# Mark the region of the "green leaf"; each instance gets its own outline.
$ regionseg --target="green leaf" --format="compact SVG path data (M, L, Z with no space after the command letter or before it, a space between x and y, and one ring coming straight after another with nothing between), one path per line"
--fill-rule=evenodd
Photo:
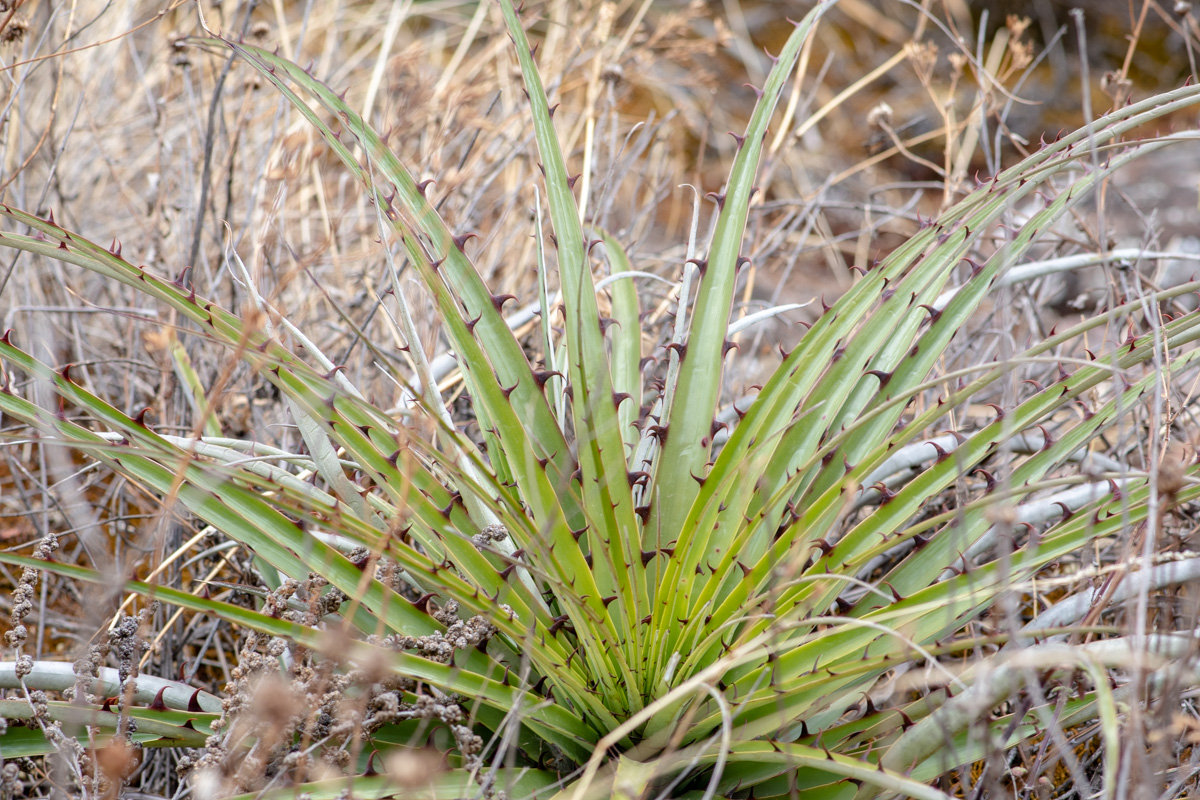
M699 489L696 479L704 478L708 471L714 417L721 386L725 354L724 344L749 207L768 125L801 49L815 24L832 5L822 1L809 12L790 35L771 70L738 148L725 192L717 195L720 211L701 279L675 392L678 399L670 411L666 440L655 466L654 500L647 534L658 548L678 539L677 547L684 547L693 532L686 518Z
M551 220L555 234L563 301L566 311L567 369L576 443L593 564L599 596L594 599L603 606L602 597L616 597L603 611L614 650L614 673L597 675L611 697L622 697L625 712L642 707L641 684L630 665L641 665L639 621L650 609L641 550L641 529L634 512L633 497L626 464L623 433L615 401L612 372L606 354L593 281L577 205L550 112L549 103L524 30L510 1L501 0L501 9L517 55L530 105L534 132L542 162Z
M624 441L631 453L640 437L636 425L642 400L641 362L642 354L642 327L637 290L631 277L621 277L634 271L625 250L610 233L600 232L610 267L610 278L615 278L609 286L615 324L610 330L612 338L612 363L613 389L619 395L630 395L618 404L618 416ZM630 464L629 469L638 469L637 465Z
M204 720L213 720L216 716L198 713L189 715L184 712L155 712L144 709L129 709L130 715L136 719L137 730L133 739L149 747L203 747L211 733ZM57 701L46 703L46 720L64 723L69 728L86 726L99 728L103 732L115 732L120 718L118 713L91 706L83 706ZM30 720L34 718L34 711L26 700L0 700L0 717L9 720ZM31 736L17 733L11 741L17 749L33 750L38 747ZM0 740L5 759L18 757L7 749L9 741L7 732ZM54 752L52 748L39 750L36 754ZM29 730L40 736L45 736L39 730ZM10 725L9 732L22 730Z
M403 782L387 774L341 778L301 784L295 786L232 796L226 800L283 800L287 798L314 800L335 800L349 796L363 800L382 800L387 797L408 800L456 800L478 794L480 788L472 771L457 769L430 775L427 780L415 782L406 775ZM507 792L509 797L518 798L539 796L559 779L555 774L540 770L512 768L502 768L496 771L496 789Z
M506 712L516 708L522 708L521 722L576 757L582 758L594 743L594 733L573 713L555 704L537 703L526 697L527 690L506 685L506 670L490 662L479 653L472 653L463 660L449 665L431 661L403 651L394 651L326 633L233 604L139 581L127 580L122 583L124 590L182 608L210 614L236 625L289 640L320 653L336 648L338 660L374 664L397 675L428 682L448 692L459 693ZM111 579L90 569L56 562L47 562L0 551L0 563L32 568L95 584L111 584Z

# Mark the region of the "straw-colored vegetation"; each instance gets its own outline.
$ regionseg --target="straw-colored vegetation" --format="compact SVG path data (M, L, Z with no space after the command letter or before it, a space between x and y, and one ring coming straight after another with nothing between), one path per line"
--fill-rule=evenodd
M1183 234L1196 220L1196 21L1186 3L1170 13L1149 2L1114 34L1112 20L992 19L961 4L822 2L800 12L770 3L373 3L7 5L0 22L5 97L0 215L0 570L9 620L0 665L0 797L555 797L570 798L1177 797L1196 789L1196 553L1197 250ZM1058 135L1042 136L1069 102L1076 116Z

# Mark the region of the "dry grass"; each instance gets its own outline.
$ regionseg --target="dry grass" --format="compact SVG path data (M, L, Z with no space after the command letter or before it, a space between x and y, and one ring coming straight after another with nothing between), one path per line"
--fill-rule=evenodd
M406 357L379 307L388 288L373 209L307 124L243 64L174 43L207 25L281 50L348 95L424 179L451 227L480 237L467 247L491 287L517 296L508 313L535 301L533 217L538 162L506 36L492 5L448 2L277 2L172 3L0 4L2 95L3 202L44 214L98 241L118 240L130 260L185 279L225 307L252 314L230 260L242 258L262 293L351 374L367 396L387 408L400 394L379 365L406 367ZM1052 3L1035 3L1033 27L992 23L979 37L964 2L947 2L927 18L906 4L845 1L802 60L799 101L775 136L750 224L751 260L738 300L739 315L783 302L816 302L741 335L743 356L728 392L737 398L777 363L776 344L792 345L813 317L866 267L1014 153L1110 102L1098 87L1144 96L1159 86L1178 85L1192 69L1196 19L1147 2L1132 18L1103 16L1086 28L1084 60L1075 28L1055 39ZM574 171L582 170L585 210L601 227L623 231L636 267L675 277L690 223L692 191L717 190L734 142L723 131L742 129L754 96L730 77L745 72L757 81L787 30L783 3L690 4L572 3L537 4L540 66L560 107L556 120ZM267 383L136 292L56 262L6 254L0 262L0 329L12 328L32 352L132 414L147 407L156 430L188 434L200 423L170 353L181 342L213 401L224 433L296 450L302 447L284 407ZM248 554L228 547L149 494L0 420L0 545L27 553L47 532L59 535L61 560L97 566L123 576L157 575L166 585L209 579L214 592L255 581ZM1113 263L1024 285L1000 294L944 366L949 370L1008 356L1022 344L1116 296L1134 296L1179 266L1143 263L1137 270ZM1102 243L1180 250L1179 234L1197 230L1195 159L1182 171L1177 160L1114 183L1043 258ZM225 623L147 613L144 672L181 678L220 693L246 645ZM26 651L36 658L72 659L101 638L125 597L48 579L37 586ZM1144 741L1127 768L1151 798L1195 784L1193 690L1182 685L1152 702L1142 721ZM1082 764L1056 774L1063 743L1012 756L1016 783L977 786L1022 797L1069 796L1073 777L1089 770L1089 729L1068 731ZM1116 541L1062 564L1018 614L1030 615L1089 584L1111 598L1120 574L1104 572L1141 543ZM1182 448L1195 443L1194 387L1179 387L1166 427L1148 409L1108 441L1104 456L1138 470L1150 461L1149 433L1169 429ZM156 751L135 764L109 752L99 767L136 797L183 797L171 756ZM1182 506L1168 516L1154 546L1160 558L1191 556L1195 547L1196 511ZM1152 629L1195 628L1195 591L1157 595L1145 623ZM53 763L23 759L7 796L51 796ZM414 283L411 296L431 356L446 351L431 309ZM258 689L260 703L289 703L312 686ZM666 292L648 283L642 306L659 319L668 312ZM1131 626L1129 611L1095 608L1086 623ZM19 577L0 566L0 607L7 609ZM947 776L943 787L970 797L977 775ZM1057 378L1053 364L1032 364L1024 377L1049 383ZM968 59L945 34L953 29L972 42ZM963 408L962 425L991 411ZM916 31L937 47L911 48ZM1125 332L1109 329L1096 337L1120 342ZM393 769L429 770L421 758ZM51 394L34 386L29 395L51 404ZM950 492L931 514L955 507ZM992 75L980 94L979 63ZM1097 89L1084 99L1079 76ZM972 113L982 96L984 127ZM448 372L443 390L461 391Z

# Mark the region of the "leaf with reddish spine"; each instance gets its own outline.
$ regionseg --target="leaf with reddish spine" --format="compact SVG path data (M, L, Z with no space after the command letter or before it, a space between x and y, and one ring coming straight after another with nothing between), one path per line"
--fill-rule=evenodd
M559 782L558 773L523 766L510 768L498 767L493 771L495 788L517 798L549 796L548 792ZM225 800L323 800L339 800L346 796L347 778L346 777L299 783L283 788L261 790L227 797ZM464 768L433 772L422 784L419 796L424 800L456 800L471 796L479 790L475 773ZM353 778L353 797L357 800L386 800L407 795L397 793L397 782L394 775L385 772L378 775L363 775Z
M570 457L565 447L547 452L548 464L544 467L537 456L539 448L528 432L542 430L534 419L527 430L518 410L529 411L515 393L501 385L480 342L492 342L478 326L472 336L453 297L439 276L458 266L463 281L454 285L462 292L477 284L483 294L478 308L467 310L485 321L489 311L497 313L491 297L441 221L423 197L410 176L381 143L374 147L377 137L343 102L318 82L287 61L250 46L225 42L258 68L325 137L328 144L359 179L372 186L371 177L364 173L346 147L278 76L283 73L306 88L356 132L382 164L391 164L392 189L411 202L411 210L433 242L443 242L445 254L435 275L432 261L402 215L392 222L402 230L402 244L437 301L444 322L459 354L464 377L475 400L480 402L504 446L500 456L508 457L508 466L522 487L522 497L534 511L536 531L549 531L550 545L538 545L547 562L541 566L577 590L559 598L571 611L576 630L592 638L596 646L584 650L585 658L603 660L620 654L599 644L608 637L628 641L614 630L600 632L595 622L610 619L598 598L604 595L593 587L593 576L570 536L567 520L582 519L574 500L570 481L560 470ZM546 403L521 351L520 364L511 363L518 373L509 388L532 387L543 407ZM613 665L600 662L592 664L596 674L609 675ZM375 187L376 202L386 202L386 196ZM527 549L535 549L535 543L523 543ZM263 69L268 60L275 70ZM506 363L500 355L498 366Z
M854 612L892 628L903 626L911 640L931 641L950 633L961 617L984 605L1011 580L1021 580L1046 563L1086 544L1089 539L1111 534L1112 527L1136 523L1148 513L1144 503L1148 490L1143 481L1142 489L1132 492L1128 507L1117 500L1109 501L1133 517L1122 520L1102 519L1103 527L1090 515L1079 515L1058 525L1061 534L1041 538L1036 545L992 565L997 570L989 580L981 578L978 566L957 580L954 590L962 595L948 594L947 581L930 585L948 558L945 548L957 546L956 541L970 541L991 524L989 513L996 500L993 496L943 516L946 521L954 518L957 538L938 535L884 578L894 592L914 594L871 610L879 604L872 596ZM1112 421L1117 409L1131 409L1134 397L1158 378L1152 373L1122 396L1111 400L1100 413L1108 420L1098 427L1084 420L1050 449L1058 452L1042 451L1023 463L1012 477L1012 484L1022 486L1022 494L1038 488L1032 481L1063 460ZM793 648L770 668L775 675L789 674L789 668L808 672L815 656L825 665L830 657L856 663L875 632L845 630L845 648L826 632L810 647ZM908 506L899 516L910 516L914 504L952 482L959 470L952 459L934 465L917 479L940 472L936 482L906 487L895 496ZM788 701L788 689L773 679L770 688L761 692L761 702L745 698L747 709L755 705L767 716L780 713L780 704L790 706L786 713L803 714L799 695ZM877 543L870 552L851 549L844 553L832 552L829 565L817 564L812 571L822 574L838 563L837 570L852 573L868 558L886 547ZM1013 413L1023 428L1029 419L1043 417L1069 401L1039 395L1020 405ZM983 453L990 452L999 432L997 423L976 433L966 444ZM786 553L771 553L751 572L759 586L773 565L786 557ZM1200 338L1200 323L1189 327L1175 327L1175 346ZM797 603L789 590L770 595L780 614ZM1094 368L1080 392L1111 376L1111 364L1108 369ZM805 607L824 607L832 595L807 592ZM728 609L718 609L713 615L714 625L738 612L740 606L735 600ZM752 687L757 679L752 671L730 674L742 687ZM1200 360L1200 352L1190 351L1173 368L1185 369L1189 363ZM814 685L808 700L814 702L827 695L830 687ZM694 651L691 657L701 664L706 663L702 651L714 649L710 643ZM1146 342L1136 357L1144 360L1151 357L1152 347ZM868 530L872 534L893 528L883 527L881 519ZM763 732L780 723L760 718ZM763 626L751 625L743 635L751 636ZM964 456L966 463L977 462L981 456L968 454ZM1121 369L1132 366L1133 358L1120 362ZM858 530L846 535L864 541ZM908 644L899 643L899 651L907 653ZM897 616L901 607L908 609L903 617ZM679 667L685 674L691 668L686 664ZM923 423L919 419L912 424L919 429Z
M233 344L241 343L243 357L328 426L330 432L374 481L398 502L404 501L410 481L388 460L396 439L391 435L376 440L377 430L389 431L395 424L383 413L339 392L330 380L312 370L271 337L256 331L245 331L240 319L170 282L162 280L45 221L8 207L0 207L0 213L62 240L70 239L75 250L61 250L52 242L6 234L2 243L82 266L118 280L164 301L198 323L211 337ZM492 381L474 389L493 403L493 413L505 420L506 446L521 456L515 463L529 484L522 497L531 503L538 521L521 527L551 534L551 540L572 546L540 547L547 559L546 567L561 585L575 587L559 597L564 604L572 607L577 631L588 632L598 643L606 637L593 626L592 618L604 620L604 607L598 602L601 592L587 589L592 577L563 521L544 525L544 520L562 519L559 501L570 502L570 492L558 497L545 469L526 442L524 430L490 369L480 372ZM468 539L451 535L431 543L431 547L457 550L456 561L461 567L482 559ZM474 364L488 364L478 343L468 335L462 336L462 352ZM432 269L424 252L412 244L416 236L404 237L414 263ZM491 566L472 575L479 588L500 577ZM455 310L446 318L449 329L464 334L465 325ZM575 697L584 706L590 706L603 718L608 712L593 697ZM606 658L613 653L599 644L588 652L588 658ZM431 282L442 291L438 299L448 307L455 303L439 280ZM352 421L340 417L346 411L359 417ZM607 672L610 665L597 663L593 668ZM374 423L368 434L361 432ZM313 114L312 123L321 125Z
M399 504L412 503L411 489L415 488L438 502L446 502L446 489L420 465L402 475L388 457L396 442L394 421L384 413L342 393L331 377L317 373L274 339L260 332L246 330L240 319L211 303L196 299L176 284L158 277L145 269L134 267L96 244L16 209L0 206L0 214L34 226L55 237L71 240L74 251L59 250L54 244L9 233L0 243L82 266L143 291L198 321L204 319L209 336L231 345L248 344L238 349L253 368L281 389L282 393L299 404L315 420L319 420L378 486ZM464 537L452 535L424 539L422 543L434 553L449 549L462 569L476 568L470 573L477 586L493 592L500 587L491 585L495 572ZM454 521L458 531L470 531L473 525L464 514L456 514ZM65 392L75 391L74 385L60 379ZM36 371L37 363L30 361L26 366ZM88 398L76 397L77 401L86 403Z
M441 259L436 274L431 270L421 273L427 288L435 295L443 317L460 316L457 306L441 297L447 284L461 297L470 319L479 318L473 329L451 332L455 351L464 352L463 338L473 338L487 354L487 362L496 370L498 386L515 387L510 401L539 457L547 458L551 484L567 494L561 500L573 526L583 523L577 504L570 496L570 482L566 480L571 452L535 380L524 351L492 301L492 295L483 283L471 261L455 243L455 237L425 197L421 187L370 126L333 91L289 61L251 44L215 39L197 39L202 43L229 47L243 57L277 88L325 138L328 145L383 207L392 192L415 222L416 230L407 230L407 216L390 221L410 239L418 231L429 239L435 250L426 260ZM348 129L369 154L371 168L378 169L387 185L378 186L373 175L367 173L338 137L286 84L281 75L295 81ZM476 373L482 377L482 362L476 362Z
M870 354L879 344L904 343L904 337L895 335L894 325L871 317L846 351L827 376L821 374L830 355L840 346L834 332L842 326L855 326L873 306L878 289L873 283L905 277L904 272L924 254L913 275L951 268L962 243L951 238L934 245L934 253L923 254L937 229L931 228L913 238L858 283L838 303L839 314L823 316L768 383L719 456L686 527L702 534L712 529L718 498L728 507L737 505L729 499L735 492L737 470L746 459L745 450L766 447L782 453L765 474L770 497L798 462L803 464L822 432L844 425L849 411L861 407L863 397L873 395L875 383L859 384L862 395L847 404L845 390L853 381L834 380L836 371L860 362L864 355L850 355L855 352ZM938 325L924 334L921 349L901 354L911 362L899 370L881 363L875 365L903 375L888 382L885 398L901 396L914 381L922 380L928 368L915 366L937 358L946 341L987 288L988 280L978 280L963 288L947 310L954 325ZM945 224L975 230L1005 211L1011 192L1025 193L1038 182L1025 182L1015 169L1006 179L1007 192L976 192L942 217ZM870 446L855 445L842 455L857 467L887 457L879 438L887 435L902 406L889 404L891 419L876 414L870 424ZM815 412L828 407L846 410L838 423L832 414L824 423L808 426L794 426L781 440L766 434L781 422L792 418L801 387L810 388L806 405ZM840 486L855 476L845 476L840 463L827 465L819 488ZM773 514L761 519L760 532L773 531L784 503L777 501ZM664 609L664 618L690 616L685 609ZM1013 246L1024 247L1040 224L1026 227L1026 237ZM693 598L690 608L707 601L711 588ZM992 276L1008 259L1002 256L989 265ZM1062 206L1057 206L1046 214L1062 214ZM690 572L685 565L678 566L680 575ZM828 514L837 513L832 506L824 506ZM868 432L861 430L856 434L861 440ZM830 522L809 523L817 528ZM1116 158L1109 168L1121 165ZM734 579L730 570L725 581ZM754 518L753 507L747 516ZM795 489L803 484L793 481Z
M156 599L170 605L215 616L233 624L271 636L281 637L318 652L324 652L336 643L338 658L374 664L397 675L426 681L446 691L460 693L506 712L522 704L522 722L580 757L589 754L594 734L579 722L577 715L559 705L521 703L521 689L506 686L494 676L504 672L475 649L460 663L445 665L404 652L369 645L364 642L331 639L326 632L215 599L201 597L175 589L130 579L122 584L125 591ZM31 568L98 585L110 584L112 580L93 570L60 562L49 562L0 551L0 563Z
M46 703L43 721L64 723L65 730L72 730L85 725L94 730L98 741L90 744L98 746L115 734L124 716L136 720L136 730L130 738L143 747L181 747L202 748L211 734L205 723L198 727L187 724L187 714L176 712L147 714L144 709L128 709L119 714L96 706L59 701ZM31 730L11 724L0 737L0 745L4 750L6 760L30 756L56 754L61 746L48 739L39 729ZM8 720L34 720L34 709L26 699L0 699L0 716ZM215 718L215 715L189 715L195 718ZM19 731L28 731L23 736Z
M520 67L530 105L534 132L542 162L551 221L557 241L558 259L566 315L567 371L574 396L571 404L584 501L596 576L604 595L619 594L625 601L611 606L605 613L615 631L623 657L617 660L622 675L598 674L610 697L622 697L627 709L640 708L643 682L629 665L641 666L641 637L636 634L639 618L650 610L640 558L641 528L634 511L633 494L626 478L627 465L619 416L613 398L613 377L599 325L599 312L579 214L538 68L529 54L527 36L510 1L501 0L501 9Z
M75 250L62 250L52 242L14 235L4 236L4 244L73 263L126 283L172 306L201 325L214 338L232 344L249 344L239 350L252 366L329 427L329 431L379 487L399 503L408 502L410 481L389 459L396 439L389 431L395 425L385 414L343 394L328 378L315 372L272 338L258 331L246 331L238 318L169 281L165 281L112 255L109 251L24 212L0 206L1 213L58 239L70 239ZM571 495L557 496L542 465L526 442L524 430L489 368L482 372L484 383L476 384L468 365L488 363L478 343L468 335L461 338L468 379L479 397L495 415L510 451L523 456L513 462L524 483L522 498L534 512L535 520L511 531L515 534L524 529L550 534L549 544L524 543L529 550L540 553L545 562L540 567L562 587L572 587L559 595L560 601L571 609L575 630L597 643L584 653L588 659L620 658L620 653L599 643L617 638L615 630L603 634L594 624L609 618L598 598L607 595L595 589L591 573L562 518L558 501ZM433 551L450 548L460 568L486 563L466 538L451 535L424 541ZM416 236L404 237L411 258L418 268L432 269L427 256L414 244ZM500 579L495 569L488 566L471 572L477 589ZM449 330L462 332L465 324L455 310L445 319ZM592 696L577 697L582 706L591 706L602 717L609 713ZM440 281L431 281L447 308L455 302ZM602 661L592 664L597 673L609 675L612 666ZM431 477L427 483L430 492L446 492ZM307 571L292 569L284 572L302 577ZM538 602L531 597L530 608L536 608ZM282 550L275 558L286 557Z
M1071 402L1072 397L1039 393L1008 413L1005 424L997 421L975 432L951 457L928 468L844 536L831 553L811 567L814 572L835 571L851 573L890 547L886 541L927 499L948 487L961 472L992 454L1006 429L1009 437ZM845 500L835 486L819 497L805 499L803 511L744 578L727 566L724 581L729 590L721 605L712 612L709 624L716 626L743 613L743 608L761 587L765 587L776 564L788 559L792 541L803 540L806 531L825 531ZM894 589L906 595L930 584L954 557L955 550L972 544L991 524L989 515L998 498L991 494L985 501L954 514L957 523L952 537L937 536L884 577ZM1114 421L1117 408L1131 408L1138 393L1154 383L1153 373L1128 390L1123 397L1112 399L1092 418L1080 422L1050 449L1027 459L1010 478L1013 485L1024 487L1022 494L1035 489L1034 482ZM772 595L773 606L782 612L801 603L822 608L830 605L840 589L831 585L817 594L806 583ZM1081 381L1075 391L1082 393L1111 376L1112 366L1088 367L1077 373ZM1176 326L1174 344L1179 345L1200 337L1200 320L1188 328ZM914 420L905 430L920 431L939 412L935 408ZM1179 356L1172 368L1181 368L1200 359L1200 350ZM849 479L860 482L867 473L858 467ZM979 388L974 385L952 400L959 402ZM1129 368L1136 356L1123 356L1122 368ZM755 623L746 629L749 634L766 627ZM856 613L866 613L872 601L867 600ZM1149 358L1149 349L1143 349L1140 358ZM735 540L730 549L740 550L740 543ZM693 656L702 664L703 656Z
M615 279L608 287L612 297L613 314L618 326L613 328L612 369L614 391L628 396L618 407L618 415L623 438L627 447L633 450L640 436L635 426L642 401L642 379L640 367L642 355L642 330L637 289L631 277ZM634 271L625 250L619 242L606 231L600 231L612 277Z
M404 615L407 604L395 602L394 595L375 579L360 592L361 572L357 567L320 540L310 536L280 512L278 497L269 503L245 485L230 480L229 475L180 450L11 345L0 343L0 356L30 373L55 381L55 389L100 420L122 431L133 444L113 452L112 445L100 436L13 395L0 395L0 409L63 440L98 460L165 495L173 495L204 520L237 539L288 576L300 580L310 572L319 572L373 614L358 625L365 632L374 633L380 620L393 631L432 631L431 623ZM509 587L470 542L449 531L439 540L452 545L460 541L467 547L459 555L469 567L471 556L483 565L476 570L495 584L496 601L489 600L478 589L401 542L389 538L382 551L417 576L438 587L469 611L485 615L516 642L524 638L531 622L544 633L547 622L539 619L537 604L521 598L520 586ZM305 506L285 506L290 513L361 542L373 551L379 551L379 531L354 516L323 507L315 513ZM589 697L580 683L572 686L571 675L560 668L568 653L552 638L530 656L540 669L552 674L561 691L586 704ZM441 512L416 492L408 500L415 513L438 523ZM510 602L525 621L517 625L496 618L496 602ZM260 489L278 491L279 487L268 483ZM399 475L389 477L394 485L400 485ZM562 592L565 602L571 594Z
M970 573L936 583L864 616L864 625L842 625L794 640L769 667L771 678L765 681L763 669L740 671L727 691L740 691L741 704L735 719L745 736L765 735L805 715L806 709L829 701L832 689L839 696L856 695L855 686L869 688L886 669L911 659L911 642L933 642L952 632L981 607L1012 585L1011 580L1022 580L1096 538L1116 535L1129 524L1140 524L1148 514L1149 487L1145 482L1131 494L1129 506L1110 500L1107 505L1112 513L1095 522L1092 515L1078 515L1068 523L1062 523L1031 547L984 565L973 567ZM711 704L706 715L687 736L700 740L722 724L722 717ZM1189 500L1200 498L1200 485L1187 489ZM904 637L881 635L881 631L905 630Z
M706 260L708 265L702 274L687 339L687 356L681 359L675 392L680 401L673 404L666 421L671 433L655 463L654 502L647 530L655 539L644 544L656 547L678 539L682 546L692 534L684 522L699 489L690 476L701 476L707 471L711 448L710 430L722 384L724 354L723 348L730 315L738 259L741 253L749 207L768 124L809 33L831 4L822 2L812 9L790 35L768 77L745 132L745 142L737 150Z
M654 627L664 633L654 641L650 662L663 667L674 647L675 620L684 617L691 583L707 545L695 541L696 536L705 541L713 528L694 525L700 509L693 505L702 490L694 479L708 472L712 440L711 429L722 381L724 348L736 274L754 182L769 121L806 38L830 4L822 3L809 12L789 37L769 75L746 130L744 145L738 148L700 281L694 313L688 330L687 355L681 358L674 394L681 400L671 406L668 419L661 422L671 430L655 461L651 510L644 549L652 549L677 541L676 552L660 575L659 585L672 587L670 602L654 604ZM720 499L706 507L715 514Z

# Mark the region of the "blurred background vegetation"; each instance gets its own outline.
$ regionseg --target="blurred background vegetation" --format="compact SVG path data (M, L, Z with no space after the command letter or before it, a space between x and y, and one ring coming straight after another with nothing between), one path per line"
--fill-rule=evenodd
M507 40L494 5L433 0L129 2L0 2L0 201L34 211L99 241L119 240L128 259L185 279L228 308L244 309L248 297L228 266L236 251L264 292L386 408L399 391L373 368L379 358L403 361L400 344L379 317L379 297L388 290L373 208L308 126L244 64L178 44L201 25L279 50L348 96L431 185L430 194L454 229L480 232L476 263L494 289L533 300L534 243L529 234L537 158ZM745 341L765 366L746 360L729 390L735 397L776 363L777 352L850 283L853 268L871 264L1002 164L1115 105L1180 85L1196 72L1197 20L1187 3L1134 0L968 2L964 0L841 0L804 54L788 128L774 131L751 224L754 265L739 288L737 314L780 302L816 302ZM601 167L584 190L590 218L622 235L638 268L671 273L682 262L693 193L719 190L740 132L756 98L743 80L759 83L807 2L529 2L533 31L545 37L537 58L560 110L556 119L569 159L595 140ZM35 354L133 413L147 407L156 430L188 434L202 421L179 365L187 362L212 396L221 433L285 445L294 438L280 400L261 378L197 345L173 314L113 282L7 252L0 259L0 329L15 329ZM0 547L28 552L45 532L62 534L60 559L144 577L197 531L192 523L138 488L69 453L45 447L0 417ZM1112 183L1061 238L1060 248L1122 246L1200 250L1196 150L1172 149L1142 161ZM70 658L107 627L123 595L45 579L29 623L34 657ZM146 671L217 689L228 680L238 644L227 626L164 617L154 620ZM1032 335L1104 301L1111 276L1098 272L1038 282L1028 290L1022 335ZM222 584L249 582L250 564L238 551L223 551L198 564L171 563L161 579L170 584L219 564ZM172 764L157 755L145 762L132 784L141 791L170 797L177 786ZM429 307L413 292L430 350L439 333ZM8 611L17 577L0 566L0 607ZM965 52L997 78L982 83ZM1184 525L1175 535L1183 547L1192 535ZM645 310L666 314L665 298Z

